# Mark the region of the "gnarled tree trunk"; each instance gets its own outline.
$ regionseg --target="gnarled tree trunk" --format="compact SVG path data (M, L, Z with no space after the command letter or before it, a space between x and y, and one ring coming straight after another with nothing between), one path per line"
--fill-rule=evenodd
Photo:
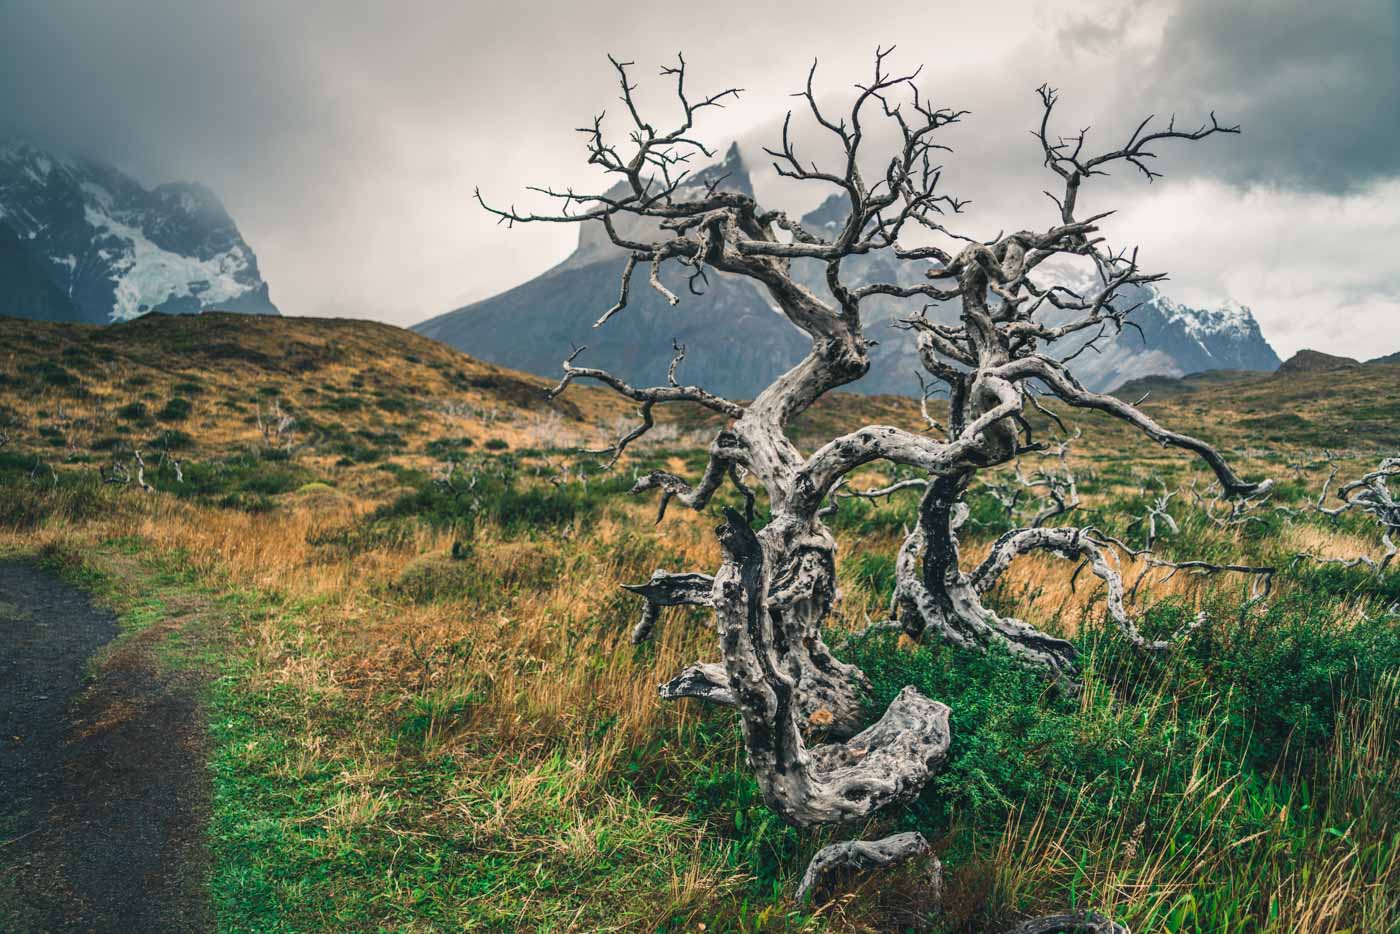
M641 422L608 450L614 461L653 426L654 406L684 402L709 408L727 421L711 442L706 468L694 483L662 471L640 478L633 492L659 491L658 523L672 502L702 511L727 480L746 498L746 515L728 509L718 532L725 560L716 574L658 569L649 581L628 587L647 601L632 638L647 640L670 605L712 607L721 657L693 664L660 688L667 699L692 698L732 708L740 715L748 759L768 805L793 825L854 821L915 795L947 754L949 708L908 688L868 727L866 676L833 654L822 634L838 598L836 541L823 522L852 471L879 461L917 472L926 487L917 525L899 551L895 606L899 624L912 638L936 636L973 650L997 645L1068 683L1076 677L1073 645L986 609L981 597L1015 557L1036 549L1086 560L1109 587L1109 613L1136 645L1156 649L1130 625L1109 543L1086 530L1042 527L1071 507L1063 498L1028 528L1003 537L980 568L961 569L957 540L966 489L978 473L1037 449L1022 413L1039 393L1125 421L1160 443L1187 449L1207 461L1230 496L1268 488L1240 480L1209 444L1164 429L1132 405L1085 390L1046 348L1072 334L1120 331L1130 311L1113 304L1120 289L1160 279L1140 272L1134 255L1104 248L1094 218L1075 216L1081 183L1119 162L1152 174L1150 144L1237 131L1214 122L1190 132L1140 126L1124 147L1088 158L1083 136L1052 142L1047 128L1056 92L1040 88L1044 114L1038 132L1046 165L1064 181L1059 224L1041 231L1022 230L983 241L952 232L944 223L963 203L941 191L936 134L965 113L930 106L909 76L886 71L887 51L877 50L874 76L839 121L821 111L810 74L801 96L817 125L837 138L842 164L826 170L797 155L787 122L773 157L780 177L835 187L849 203L849 215L831 238L820 237L746 194L688 181L687 159L710 151L692 135L696 114L738 93L735 88L693 102L685 90L685 61L661 70L675 81L682 119L663 133L638 112L626 64L613 61L633 131L630 157L606 140L600 116L588 131L589 161L622 180L606 195L536 189L563 202L561 213L542 215L485 207L505 222L600 223L627 258L618 300L594 326L624 312L637 264L650 263L649 283L673 305L679 300L659 280L660 267L670 261L688 268L692 292L711 270L747 278L766 291L779 312L812 340L809 353L746 405L676 381L681 347L663 385L636 388L606 371L574 364L582 349L567 358L555 396L576 379L595 380L638 403ZM870 424L803 454L787 434L792 421L826 393L862 377L871 366L861 304L874 295L961 303L958 325L909 318L924 368L950 390L949 424L944 437ZM841 867L879 866L924 851L923 840L900 835L872 843L837 844L814 859L804 890ZM844 282L842 260L878 251L922 265L928 281L915 285ZM1082 293L1038 283L1032 273L1052 257L1092 262L1100 287ZM864 122L872 112L893 124L899 140L873 185L863 175ZM792 274L794 258L823 264L827 296L817 296ZM1070 319L1052 328L1037 317L1048 306ZM770 519L754 531L757 496L765 496ZM929 243L905 247L899 237L919 229Z

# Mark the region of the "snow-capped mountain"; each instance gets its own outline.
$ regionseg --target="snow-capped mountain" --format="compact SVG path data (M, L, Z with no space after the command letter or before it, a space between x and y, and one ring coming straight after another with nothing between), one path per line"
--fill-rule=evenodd
M640 270L633 280L628 308L597 330L592 323L616 302L625 255L608 240L600 224L582 225L577 249L562 263L517 288L418 324L414 329L484 360L554 377L573 346L588 345L579 363L609 369L629 382L652 384L665 378L674 340L686 346L683 379L736 398L750 397L798 360L807 346L806 338L785 320L751 281L710 271L704 296L691 295L682 269L673 263L663 267L662 280L682 301L673 309L646 282ZM1141 303L1131 316L1138 328L1128 328L1075 358L1070 367L1088 387L1106 391L1130 379L1151 375L1176 376L1211 369L1273 370L1280 364L1248 309L1234 303L1214 309L1193 309L1173 301L1153 287L1124 295L1126 304ZM862 304L866 335L877 341L869 374L846 389L868 393L917 393L920 366L910 333L893 328L899 319L918 312L926 302L877 296ZM848 281L924 282L916 264L899 262L885 252L847 258L841 268ZM721 188L753 193L748 171L737 147L731 147L722 161L697 174L694 188L722 176ZM835 194L800 221L810 233L831 237L845 221L845 197ZM819 294L827 294L822 263L797 259L792 266L803 284ZM955 321L957 307L951 303L930 310L930 316ZM1059 356L1069 355L1092 334L1079 341L1069 338L1054 347ZM1088 273L1069 268L1052 273L1069 283ZM626 234L643 241L643 231L628 229Z
M1274 371L1281 361L1267 342L1249 308L1231 300L1215 308L1193 308L1170 299L1158 283L1147 286L1122 289L1114 303L1121 308L1134 308L1128 318L1135 326L1097 344L1099 351L1080 353L1071 364L1077 377L1093 389L1112 389L1129 380L1151 375L1176 377L1209 370L1243 370ZM1048 263L1038 269L1034 277L1042 285L1062 284L1083 295L1093 295L1098 281L1088 268L1049 267ZM1072 354L1096 333L1088 330L1057 343L1053 351L1058 357ZM1059 317L1049 313L1042 316L1050 324L1060 323L1071 313Z
M41 273L65 301L36 303L34 288L21 292L11 287L8 277L0 277L0 314L101 323L129 320L147 312L194 313L211 309L277 315L253 253L214 192L199 184L169 183L147 190L129 176L96 161L56 155L23 141L0 145L0 223L12 236L0 231L0 252L14 252L13 263Z

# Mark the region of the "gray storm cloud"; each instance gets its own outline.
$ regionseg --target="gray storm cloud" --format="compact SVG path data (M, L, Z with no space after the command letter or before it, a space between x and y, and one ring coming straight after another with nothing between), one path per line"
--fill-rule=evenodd
M1168 20L1159 50L1145 70L1154 107L1216 107L1247 127L1242 146L1231 147L1217 171L1236 183L1265 182L1299 189L1335 193L1353 191L1400 174L1400 5L1391 0L1322 4L1301 0L1242 4L1190 0Z
M950 137L949 185L974 201L973 230L1049 219L1039 193L1046 181L1027 130L1037 116L1033 88L1044 80L1064 89L1061 120L1066 131L1085 125L1106 145L1148 111L1197 122L1211 109L1245 128L1243 136L1161 153L1168 178L1151 186L1116 177L1096 196L1124 211L1112 233L1142 244L1152 266L1174 271L1173 289L1204 301L1228 295L1253 306L1283 354L1306 344L1354 354L1400 346L1400 263L1377 271L1378 256L1400 256L1400 227L1391 219L1400 166L1400 7L1391 0L1324 5L1301 2L1008 3L996 8L830 2L653 6L557 3L182 2L175 0L0 2L0 130L109 159L145 181L200 180L219 192L257 252L278 304L288 313L374 317L406 325L522 281L564 257L575 233L555 228L500 230L473 206L473 187L525 204L528 183L593 185L573 129L617 97L604 52L635 59L642 75L683 48L697 88L742 85L747 94L700 129L718 147L737 137L754 163L814 56L821 59L820 84L834 100L865 75L875 45L897 43L900 66L927 65L920 82L937 101L975 111ZM810 206L823 192L790 192L759 175L760 192ZM1348 252L1333 246L1364 235L1372 248ZM1280 217L1307 218L1319 228L1289 227ZM1329 245L1307 254L1314 237Z

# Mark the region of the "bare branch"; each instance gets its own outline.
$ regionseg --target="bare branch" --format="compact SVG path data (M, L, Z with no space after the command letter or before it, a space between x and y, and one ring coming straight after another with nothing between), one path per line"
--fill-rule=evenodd
M564 375L548 395L552 398L559 396L574 379L587 378L600 382L622 395L641 403L694 402L733 418L741 417L744 411L742 407L698 387L673 385L660 387L637 388L601 369L574 366L573 361L588 348L579 346L564 362Z
M687 605L711 606L710 594L714 581L713 576L692 572L675 574L657 569L646 583L634 585L623 584L623 588L643 597L646 603L642 619L633 630L632 640L635 645L649 639L659 618L660 607Z

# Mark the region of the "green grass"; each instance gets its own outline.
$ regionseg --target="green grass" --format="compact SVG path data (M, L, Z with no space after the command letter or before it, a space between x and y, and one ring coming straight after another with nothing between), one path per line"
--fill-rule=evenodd
M633 477L680 457L692 478L704 466L703 450L649 451L618 472L560 479L557 451L510 449L485 434L423 443L408 420L350 428L303 420L352 471L312 469L281 451L201 458L194 436L169 427L102 428L102 460L126 460L141 436L157 497L177 497L215 523L225 510L275 510L331 488L351 503L364 476L382 499L307 529L302 560L366 570L342 595L300 600L204 569L166 542L113 538L79 560L71 548L51 555L67 575L120 607L124 639L193 608L221 637L178 628L161 640L159 664L209 674L206 709L212 746L211 894L222 931L693 929L748 931L911 929L955 934L1005 928L1020 911L1094 906L1141 931L1281 932L1294 889L1341 865L1374 894L1371 906L1349 905L1354 925L1395 923L1400 906L1376 907L1400 878L1400 740L1394 708L1400 653L1400 573L1297 564L1278 542L1296 525L1313 525L1374 543L1376 532L1362 517L1296 517L1267 510L1237 531L1221 529L1179 496L1171 506L1181 531L1159 530L1164 555L1278 564L1280 591L1264 605L1248 603L1236 578L1210 584L1210 622L1165 659L1144 659L1100 623L1101 601L1081 619L1050 618L1050 626L1076 624L1086 673L1082 695L1061 694L1003 654L978 655L935 644L910 647L887 635L834 645L873 679L872 718L908 683L952 708L953 743L947 764L915 801L852 829L788 828L761 801L732 711L669 707L619 753L602 758L622 715L590 700L552 720L534 707L554 686L547 678L506 683L491 672L532 671L552 651L580 671L638 677L660 649L624 645L612 660L586 652L636 622L632 596L587 592L600 581L635 580L693 554L652 531L653 509L626 505ZM80 535L112 518L160 516L136 491L100 483L91 467L60 464L56 484L45 470L58 434L36 428L41 447L0 451L0 530ZM948 900L935 912L914 880L894 875L863 890L844 920L791 903L794 878L823 843L905 829L924 832L947 868ZM848 607L888 606L897 543L915 518L915 492L880 501L847 500L833 517ZM1086 504L1071 519L1139 543L1149 474L1176 489L1192 475L1182 460L1104 458L1078 472ZM1012 525L1004 506L977 484L964 536L970 549ZM404 395L351 396L326 383L317 413L376 407L393 415L417 404ZM166 410L193 396L201 413L213 400L193 381L153 400L154 417L170 424L199 414ZM1174 600L1150 601L1142 626L1149 637L1177 630L1188 611ZM1307 506L1322 479L1281 482L1271 504ZM400 454L416 451L458 462L452 488ZM1041 580L992 592L998 610L1019 613ZM481 634L529 626L535 640L505 653ZM68 370L44 367L14 377L63 391ZM183 485L151 455L160 448L185 450ZM703 612L668 614L664 626L704 632ZM1264 413L1258 428L1294 431L1291 419ZM586 613L561 599L531 603L536 593L577 595ZM400 659L422 651L422 678ZM726 486L710 509L740 502ZM432 555L411 551L444 530ZM914 905L926 914L917 925L897 909ZM144 402L126 415L150 422ZM383 637L404 616L414 625ZM382 664L392 681L366 675Z
M490 678L396 685L393 695L368 702L331 681L275 677L283 660L294 666L327 650L314 637L323 607L196 576L177 552L142 558L137 579L104 577L102 555L148 555L151 542L113 539L89 559L55 561L70 578L119 605L126 639L192 602L216 609L228 636L215 642L172 634L161 648L162 665L197 665L212 675L207 701L213 787L211 892L222 931L283 931L628 928L690 930L699 917L721 930L801 930L828 923L788 900L796 872L834 832L786 827L762 802L730 711L661 722L603 775L581 774L590 746L604 741L615 718L606 710L588 710L573 728L529 749L493 748L489 733L476 734L478 712L496 697ZM904 648L886 634L837 646L873 680L872 718L908 683L951 706L953 741L948 762L915 802L871 820L864 834L916 829L935 842L949 876L949 902L920 929L952 933L1009 921L1011 911L1072 907L1104 909L1137 931L1269 931L1294 866L1345 864L1381 885L1396 880L1400 774L1393 734L1378 741L1390 752L1353 768L1357 716L1398 699L1400 619L1382 609L1399 598L1395 574L1379 578L1363 569L1304 566L1287 572L1300 585L1259 612L1219 589L1209 609L1213 621L1166 659L1142 658L1090 611L1076 640L1086 662L1083 695L1064 695L999 652L981 656L938 644ZM374 592L389 606L467 600L478 614L502 613L541 579L565 579L599 560L588 541L570 538L503 576L479 568L471 534L481 527L519 543L612 509L630 477L555 485L539 467L509 455L467 463L477 482L454 491L413 470L391 468L412 493L319 544L356 553L411 539L418 524L451 527L466 535L455 556L422 557ZM248 459L187 467L185 490L156 473L161 489L228 505L234 493L276 497L316 482L296 464ZM26 457L3 454L0 473L26 516L88 518L105 488L64 472L57 486L32 482ZM847 503L836 523L845 535L886 537L911 522L913 503ZM852 586L864 594L889 594L894 557L883 544L845 556ZM692 904L667 893L696 868L732 880ZM612 543L610 555L625 564L665 563L653 540L637 535ZM1149 635L1174 631L1187 609L1168 599L1151 607L1142 624ZM621 632L636 608L620 596L581 626ZM1208 555L1225 546L1200 517L1184 516L1181 537ZM1132 495L1098 508L1093 520L1120 529L1146 502ZM1009 876L999 852L1019 845L1035 870ZM1161 897L1133 900L1114 894L1137 878L1161 889ZM865 895L872 907L910 895L897 885ZM1245 550L1266 549L1277 528L1243 536ZM452 671L474 651L464 643L443 663ZM449 752L446 737L466 738L468 756ZM1015 595L996 592L994 601L1014 610Z
M689 853L677 853L670 841L676 820L630 797L614 803L605 820L587 828L589 856L583 859L548 854L547 841L561 838L580 817L568 799L569 766L558 756L537 767L543 787L531 796L529 808L512 815L508 835L478 829L490 824L497 804L510 796L509 772L500 772L479 783L461 773L454 756L408 758L367 785L347 787L344 773L358 763L328 759L293 777L283 765L300 754L308 715L324 729L357 725L357 712L335 698L276 689L248 693L235 671L216 685L212 729L218 750L214 763L216 806L212 832L217 858L213 892L222 930L284 931L415 928L455 930L465 924L490 930L523 929L531 918L579 919L583 924L647 920L647 896L686 870ZM590 910L572 897L575 890L605 888L633 903L620 917L615 904ZM524 866L511 841L538 836L544 851ZM432 812L444 801L453 801L451 824L426 833L420 828L438 824ZM337 817L368 802L374 821ZM398 741L413 743L413 729L403 730Z
M216 687L218 892L221 915L236 929L301 930L408 924L552 927L546 919L639 920L647 891L661 889L692 860L732 870L740 888L722 916L737 929L795 929L811 919L785 903L794 875L825 835L786 827L763 804L741 757L733 716L712 713L663 743L640 745L605 785L610 810L605 826L588 825L588 859L561 859L550 844L593 815L568 802L571 744L519 761L518 769L538 771L544 786L495 838L468 829L490 822L495 804L510 798L510 770L481 778L462 774L452 756L418 755L432 723L467 719L479 695L420 700L394 730L370 721L341 695L274 688L249 691L235 668ZM1343 628L1312 600L1276 603L1260 620L1228 622L1207 630L1175 658L1157 663L1132 654L1111 634L1091 629L1078 641L1087 658L1086 700L1056 694L1004 655L977 656L938 645L903 651L888 637L874 637L844 650L872 676L876 712L906 683L951 704L954 742L948 765L916 803L881 820L884 829L917 829L941 843L941 856L976 912L993 910L1003 893L976 888L979 871L1015 814L1069 814L1085 830L1067 827L1068 839L1093 848L1096 829L1110 823L1143 828L1138 843L1146 854L1176 847L1176 859L1214 858L1259 833L1298 856L1347 846L1367 850L1378 865L1391 858L1397 842L1380 818L1393 812L1394 761L1387 774L1357 777L1392 803L1338 826L1326 769L1344 697L1353 704L1383 698L1386 678L1400 668L1400 630L1392 617ZM1274 855L1258 863L1240 863L1142 914L1121 917L1137 930L1234 930L1225 920L1268 917ZM399 764L366 787L346 780L357 763L327 758L295 776L282 771L319 740L305 735L308 723L318 732L373 736ZM1195 794L1203 773L1229 789L1217 805L1183 816L1179 803ZM327 828L322 816L345 810L348 799L384 808L372 822ZM682 858L668 847L680 825L703 834L701 846ZM608 912L599 915L569 896L575 891L607 892ZM1093 892L1068 887L1057 901L1075 907L1099 906ZM1179 613L1168 604L1150 614L1149 626L1174 627ZM443 799L456 802L449 827L428 813ZM1030 908L1056 897L1040 890L1013 907ZM539 840L537 853L507 852L524 838ZM688 915L656 920L683 930ZM294 609L284 629L290 639L296 630Z
M460 465L451 485L420 477L414 490L378 512L379 520L411 517L435 526L456 528L468 536L478 524L490 523L512 534L547 533L596 514L616 503L632 484L631 478L612 473L584 485L579 483L549 484L547 469L527 465L511 455L466 457Z

